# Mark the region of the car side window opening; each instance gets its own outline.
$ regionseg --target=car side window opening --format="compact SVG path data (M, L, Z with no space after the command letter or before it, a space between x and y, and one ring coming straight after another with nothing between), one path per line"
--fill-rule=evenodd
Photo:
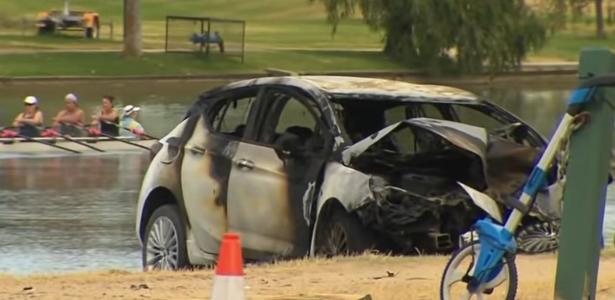
M386 106L380 104L362 103L356 103L348 102L343 104L343 116L341 119L345 133L352 143L355 143L367 137L383 128L387 125L387 121L385 113Z
M271 106L261 133L261 141L282 149L290 145L294 148L302 149L310 151L316 151L321 149L324 145L323 137L321 133L320 116L319 111L315 105L308 106L307 101L302 101L293 96L281 91L272 90L266 98L274 101Z
M406 119L411 118L421 118L442 119L446 119L442 111L442 107L438 107L436 104L430 103L410 103L405 105L405 115L404 115Z
M421 104L421 108L423 113L422 117L436 119L444 119L444 117L441 110L433 104L425 103L426 104Z
M505 125L502 121L496 119L492 116L487 113L482 111L477 107L466 105L452 105L456 115L459 122L479 127L485 128L489 132L493 130L497 129Z
M413 118L424 118L441 119L446 119L441 109L434 104L428 103L410 103L395 106L390 108L385 111L386 124L389 125L408 119Z
M215 114L213 118L212 126L215 132L240 138L244 137L245 128L247 124L250 111L256 99L256 94L248 96L226 100L220 107Z
M399 105L388 109L384 111L386 123L387 126L404 120L408 119L406 110L404 106L403 105Z

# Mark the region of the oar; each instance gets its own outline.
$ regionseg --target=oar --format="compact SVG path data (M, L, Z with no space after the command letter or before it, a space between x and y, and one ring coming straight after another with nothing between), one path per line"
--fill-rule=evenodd
M126 127L121 126L118 124L106 121L101 121L106 124L112 125L120 129L125 129L123 130L131 131L131 129ZM159 138L143 133L142 135L150 139L160 140L159 139Z
M105 134L101 132L100 135L108 138L112 140L118 141L121 142L138 147L146 150L150 150L151 149L147 147L136 143L119 138L111 135ZM86 130L86 128L84 127L79 126L70 124L65 124L82 130Z
M77 154L79 154L82 152L75 150L71 149L61 146L50 143L40 140L34 139L34 138L18 134L17 136L23 139L31 142L35 142L39 143L52 147L59 149Z
M84 142L76 140L66 135L63 135L60 137L69 141L80 145L94 150L100 152L106 152L106 151L88 144Z
M60 137L66 140L91 149L98 152L106 152L106 151L88 144L84 142L80 141L77 140L67 135L61 135ZM74 126L70 124L62 123L61 124L72 126Z

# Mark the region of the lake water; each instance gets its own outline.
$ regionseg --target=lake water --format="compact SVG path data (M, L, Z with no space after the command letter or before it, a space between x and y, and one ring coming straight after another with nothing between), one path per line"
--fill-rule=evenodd
M60 156L37 158L16 158L0 159L0 272L23 274L38 272L58 272L113 268L124 269L140 269L140 248L134 232L134 222L136 199L142 177L147 167L147 157L142 154L102 154L104 155ZM204 90L223 83L215 80L192 80L188 81L103 81L72 83L38 82L0 83L0 124L8 124L22 108L21 100L28 95L38 96L47 121L61 108L63 96L70 91L77 94L88 118L99 108L101 95L110 94L117 97L118 105L133 104L143 107L140 116L142 123L149 133L161 137L180 120L188 107ZM503 106L527 121L548 137L565 109L565 100L574 84L573 78L563 82L534 82L530 85L517 83L498 84L493 86L451 84L473 91ZM610 186L605 222L606 243L611 246L615 225L615 189Z

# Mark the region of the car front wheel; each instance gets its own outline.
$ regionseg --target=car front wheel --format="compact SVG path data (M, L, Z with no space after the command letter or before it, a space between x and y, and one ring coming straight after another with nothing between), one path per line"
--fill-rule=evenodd
M163 205L155 210L148 222L145 233L142 250L142 263L145 271L156 270L176 270L186 268L188 265L185 228L182 224L177 207L174 205Z
M360 223L357 217L341 209L336 209L327 219L323 221L316 237L315 244L315 254L319 256L324 256L328 257L340 255L347 255L358 254L374 247L372 235Z

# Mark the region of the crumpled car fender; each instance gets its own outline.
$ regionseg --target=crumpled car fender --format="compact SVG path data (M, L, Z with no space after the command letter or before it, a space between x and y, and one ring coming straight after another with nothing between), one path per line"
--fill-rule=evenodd
M310 251L310 255L314 255L314 250L315 234L318 228L321 215L324 207L331 204L336 201L343 206L346 211L350 212L360 207L369 201L373 201L374 197L369 184L371 176L351 168L347 167L340 163L336 162L330 162L326 167L324 174L324 178L315 207L316 211L313 229L311 237Z

